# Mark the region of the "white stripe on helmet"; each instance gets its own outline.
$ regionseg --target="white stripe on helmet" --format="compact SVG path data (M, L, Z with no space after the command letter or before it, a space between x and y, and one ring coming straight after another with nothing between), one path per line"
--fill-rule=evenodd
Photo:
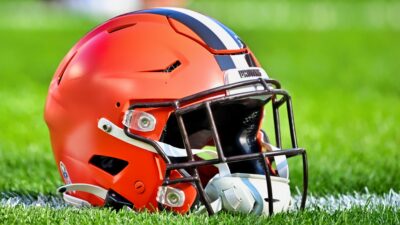
M180 12L192 17L193 18L199 21L206 26L215 34L216 34L226 47L227 49L232 50L240 49L243 47L238 45L236 41L224 28L215 21L212 19L206 16L196 12L190 10L178 8L170 7L164 8Z

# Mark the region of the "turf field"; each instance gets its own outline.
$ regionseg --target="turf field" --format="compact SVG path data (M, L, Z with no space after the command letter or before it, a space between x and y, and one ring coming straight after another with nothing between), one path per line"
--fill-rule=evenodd
M310 180L309 189L312 196L308 209L304 212L295 211L264 218L242 215L222 214L209 218L202 216L177 216L164 213L152 215L147 213L135 214L127 211L115 212L104 209L88 209L78 210L54 203L61 202L54 191L61 183L51 151L47 129L43 119L43 108L49 82L60 60L74 43L102 19L88 18L64 13L60 10L49 10L40 5L21 3L16 7L5 1L0 1L0 121L3 128L0 133L0 224L24 223L107 224L139 223L148 224L160 223L189 224L209 223L214 224L321 223L400 224L400 154L398 149L400 144L400 83L399 79L400 63L400 3L392 1L347 1L339 2L287 1L280 3L265 1L226 1L208 1L190 2L189 7L208 14L227 24L249 45L270 76L279 80L292 95L299 143L308 150ZM300 160L292 159L291 164L291 182L300 187L301 177ZM269 129L270 125L267 120L264 128ZM363 196L364 200L358 200L358 196Z

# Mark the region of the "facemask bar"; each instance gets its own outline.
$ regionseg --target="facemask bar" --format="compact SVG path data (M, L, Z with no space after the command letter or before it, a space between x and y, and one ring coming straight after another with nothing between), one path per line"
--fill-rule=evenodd
M165 102L135 103L131 105L128 110L133 110L139 108L147 108L170 107L174 108L179 127L187 154L187 161L179 163L172 163L168 156L164 153L161 147L153 140L131 133L128 127L124 126L124 131L127 136L144 142L153 146L166 163L166 171L162 186L188 182L194 183L201 201L204 205L210 215L214 214L210 201L207 196L201 183L199 174L198 167L202 166L245 161L252 160L259 160L263 167L265 174L268 193L268 198L269 214L273 215L273 197L271 179L271 172L269 167L266 163L266 158L270 158L281 155L285 155L288 158L299 155L302 155L303 171L303 187L302 198L300 208L304 210L308 187L308 167L306 151L302 148L298 148L297 143L291 99L290 95L284 90L280 89L280 85L278 81L270 79L261 79L249 80L225 85L205 91L173 101ZM225 157L220 142L211 107L214 103L249 98L258 96L272 96L265 104L272 100L275 135L277 147L281 149L282 147L279 112L279 108L286 103L292 147L291 149L283 149L279 151L269 152L263 152ZM193 156L189 139L183 119L183 114L201 108L206 108L207 115L218 155L218 159L204 160L195 160ZM187 106L189 104L213 94L222 93L228 90L249 85L262 85L263 90L224 96ZM190 175L182 178L170 180L171 170L187 169ZM276 97L283 96L279 99Z

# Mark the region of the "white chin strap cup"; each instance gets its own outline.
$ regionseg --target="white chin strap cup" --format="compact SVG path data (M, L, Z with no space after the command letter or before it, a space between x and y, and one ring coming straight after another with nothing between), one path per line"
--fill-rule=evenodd
M217 212L223 210L234 212L251 213L258 215L263 215L261 214L269 215L268 200L268 194L266 180L264 175L237 173L222 177L217 175L211 179L205 189L208 196L212 202L211 205L214 211ZM273 212L275 213L287 211L291 204L291 197L289 185L289 180L284 178L271 176L273 199Z

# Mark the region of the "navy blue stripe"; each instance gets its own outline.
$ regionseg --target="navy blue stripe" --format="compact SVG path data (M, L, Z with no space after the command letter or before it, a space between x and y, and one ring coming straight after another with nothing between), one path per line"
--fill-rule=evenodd
M196 19L192 17L181 12L169 9L158 8L154 9L142 10L134 13L148 13L162 15L175 19L184 24L195 32L207 45L216 50L226 50L227 48L215 33L211 31L208 27Z
M247 53L246 55L245 53L245 57L246 61L250 67L255 67L257 66L253 58L250 54Z
M236 68L232 59L230 55L215 55L215 58L220 67L222 71L230 69Z

